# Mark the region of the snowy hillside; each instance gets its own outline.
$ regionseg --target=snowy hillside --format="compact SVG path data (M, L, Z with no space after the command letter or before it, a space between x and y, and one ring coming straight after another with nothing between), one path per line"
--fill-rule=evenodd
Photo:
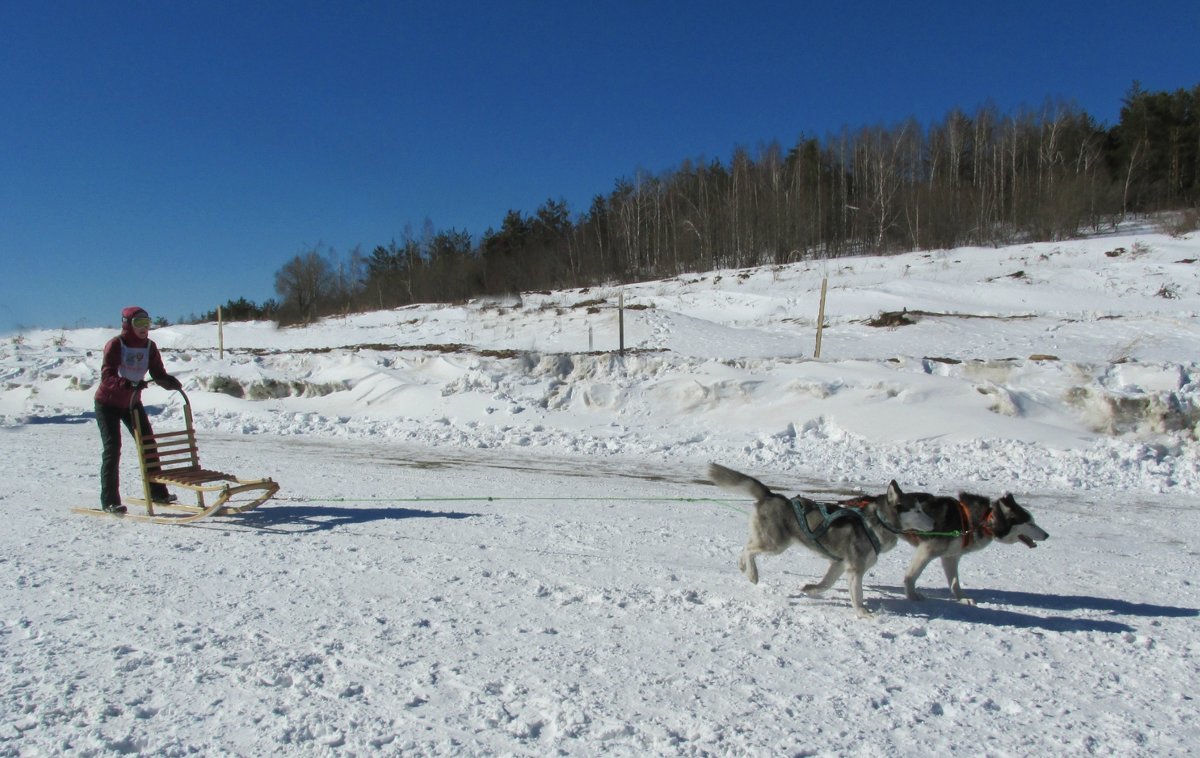
M1200 493L1200 478L1192 438L1199 419L1195 370L1200 343L1200 241L1148 234L1006 248L953 250L882 258L855 258L701 275L624 287L626 356L619 357L616 288L526 295L520 305L419 306L328 320L309 328L279 329L268 323L225 325L222 359L215 324L161 328L152 334L195 399L199 425L223 432L318 435L472 447L543 447L564 453L649 455L682 462L720 458L776 470L809 473L858 486L886 480L900 466L914 484L990 482L1066 490L1088 487ZM0 351L4 383L0 412L10 425L29 417L88 411L98 370L97 351L111 331L30 332ZM820 284L829 281L821 360L813 360ZM910 325L871 326L884 313L901 312ZM159 393L166 418L178 413L178 403Z

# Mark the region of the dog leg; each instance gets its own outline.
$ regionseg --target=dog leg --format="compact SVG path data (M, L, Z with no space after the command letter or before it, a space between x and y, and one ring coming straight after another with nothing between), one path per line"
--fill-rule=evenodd
M755 558L755 553L752 549L751 545L748 544L739 557L738 565L741 572L744 573L752 584L757 584L759 579Z
M924 596L916 590L916 581L934 556L923 543L916 551L907 569L904 579L906 597L910 600L916 601L925 600Z
M844 572L846 568L845 561L832 561L826 574L820 582L807 584L801 589L804 593L810 596L818 596L834 585Z
M869 618L873 617L873 613L867 608L863 602L863 583L864 573L861 569L861 567L851 566L848 576L848 581L852 606L860 617Z
M966 596L961 587L958 572L959 560L960 556L943 556L941 560L943 569L945 574L951 591L954 596L959 602L970 605L976 605L974 600Z

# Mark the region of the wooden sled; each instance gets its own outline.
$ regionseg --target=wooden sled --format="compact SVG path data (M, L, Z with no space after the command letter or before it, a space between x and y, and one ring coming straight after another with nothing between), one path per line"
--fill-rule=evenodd
M201 468L190 402L184 390L178 389L184 403L185 429L165 432L157 431L150 437L142 437L138 406L139 392L134 398L132 405L134 435L143 485L141 498L123 498L126 505L145 507L146 514L111 514L97 509L75 508L74 512L90 515L101 515L143 521L180 524L195 522L212 516L236 515L254 509L275 495L280 485L269 478L246 480L223 472ZM155 502L151 496L151 489L154 483L195 492L195 506L181 502ZM206 502L206 495L216 496L211 503ZM170 513L155 514L157 508Z

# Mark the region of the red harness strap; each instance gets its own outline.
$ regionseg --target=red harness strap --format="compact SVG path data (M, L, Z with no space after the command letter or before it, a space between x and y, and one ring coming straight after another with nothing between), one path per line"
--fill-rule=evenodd
M980 537L992 537L994 533L990 525L994 517L994 510L990 508L982 521L976 526L972 525L970 510L960 498L957 502L959 506L962 523L962 547L965 551L974 541L978 530Z

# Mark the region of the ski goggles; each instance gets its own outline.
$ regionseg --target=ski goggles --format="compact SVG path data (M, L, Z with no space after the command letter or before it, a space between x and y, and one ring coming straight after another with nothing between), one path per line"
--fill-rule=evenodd
M147 328L151 326L151 319L148 317L136 317L131 320L131 325L136 328Z

